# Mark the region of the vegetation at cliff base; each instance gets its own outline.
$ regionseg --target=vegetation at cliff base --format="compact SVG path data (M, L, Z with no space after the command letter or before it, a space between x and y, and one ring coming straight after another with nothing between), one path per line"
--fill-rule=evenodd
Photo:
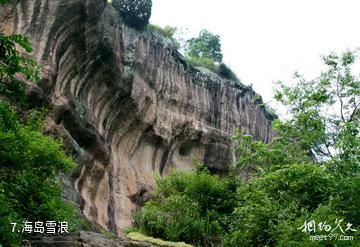
M220 236L225 232L228 227L229 218L235 206L236 181L230 176L224 181L218 177L212 175L205 169L198 169L197 173L190 173L178 171L173 171L169 176L157 179L157 190L152 200L139 212L134 215L135 224L140 231L152 236L161 238L172 241L183 241L187 243L204 246L211 246L212 243L220 243Z
M36 119L26 123L19 122L16 112L5 102L0 102L0 206L0 220L1 224L0 229L0 243L6 246L17 246L20 236L13 232L11 223L18 223L20 226L24 220L33 221L40 221L44 222L49 220L60 221L68 221L70 230L74 230L77 224L74 206L65 202L61 196L62 192L61 182L57 177L60 172L70 172L75 166L74 161L66 156L62 150L61 144L49 137L44 136L39 129L33 126L37 126Z
M157 186L153 199L146 203L144 207L134 215L134 223L137 230L145 234L173 241L182 241L200 246L359 246L360 218L360 90L359 78L353 75L352 68L358 58L357 53L348 51L340 55L332 54L323 58L328 69L317 78L308 82L296 74L297 83L291 87L279 82L275 97L289 109L290 118L286 120L274 120L273 125L276 134L270 143L265 143L239 131L233 138L237 146L237 161L231 172L232 176L221 178L211 174L203 168L194 173L174 171L167 177L158 179ZM313 241L311 235L325 235L350 236L351 240L345 241L335 237L320 241ZM234 175L239 173L251 175L248 181Z

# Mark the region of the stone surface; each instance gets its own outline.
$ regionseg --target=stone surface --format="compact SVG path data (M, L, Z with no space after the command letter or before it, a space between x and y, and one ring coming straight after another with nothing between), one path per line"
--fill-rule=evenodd
M272 138L271 120L275 117L257 102L258 96L252 89L237 82L226 80L208 71L190 66L174 48L170 40L145 31L140 32L126 26L115 8L104 0L18 0L15 4L0 9L1 30L6 33L22 33L31 39L34 49L32 56L41 64L43 78L40 83L41 91L33 89L32 94L40 103L47 102L50 109L46 132L63 137L68 148L77 158L80 168L72 175L71 185L83 214L90 220L120 235L122 229L131 223L131 213L151 195L156 174L167 175L172 168L191 170L193 157L203 160L210 169L218 173L226 172L228 164L235 158L230 138L237 127L267 142Z
M34 235L23 241L22 246L25 247L80 247L128 247L156 247L157 245L152 244L144 242L135 241L127 240L119 238L115 238L105 237L104 235L92 232L80 231L82 232L63 235Z

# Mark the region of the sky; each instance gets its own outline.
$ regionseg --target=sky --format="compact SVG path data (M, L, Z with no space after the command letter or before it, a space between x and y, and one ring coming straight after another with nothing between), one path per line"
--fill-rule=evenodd
M307 79L313 79L320 75L320 71L325 70L320 55L326 55L332 52L340 53L349 49L360 47L360 0L224 0L220 1L210 0L152 0L153 6L150 22L162 26L169 25L188 29L188 36L197 36L200 30L206 29L215 34L220 35L224 58L223 61L232 68L244 84L248 85L252 84L256 92L263 96L265 102L276 108L277 106L272 99L274 86L273 82L281 80L285 83L293 83L293 75L296 70Z

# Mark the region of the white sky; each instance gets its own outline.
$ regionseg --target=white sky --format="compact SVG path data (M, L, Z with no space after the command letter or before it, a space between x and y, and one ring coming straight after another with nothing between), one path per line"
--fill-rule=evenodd
M245 84L253 84L253 89L263 96L265 102L271 103L273 92L273 82L279 80L290 82L295 71L298 71L308 79L312 79L320 74L322 67L320 55L326 55L333 51L341 53L347 49L354 49L360 46L360 0L221 0L153 0L152 16L149 22L162 26L168 25L180 27L187 27L191 32L192 36L196 36L201 29L206 29L221 36L221 40L225 63L231 67Z

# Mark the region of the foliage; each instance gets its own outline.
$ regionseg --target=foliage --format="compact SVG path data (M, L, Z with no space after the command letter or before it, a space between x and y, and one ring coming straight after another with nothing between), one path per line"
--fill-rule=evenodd
M244 170L258 174L263 174L267 172L275 170L282 166L282 165L307 163L311 162L311 157L307 156L308 152L301 149L295 143L287 142L286 135L282 134L281 123L278 119L273 122L273 128L277 134L270 143L267 144L260 140L255 140L253 136L244 134L239 129L233 137L233 139L237 144L236 152L237 158L235 166L238 171Z
M314 165L298 165L294 164L269 173L254 180L238 190L238 200L239 204L234 213L236 217L232 224L233 230L231 234L230 246L248 246L267 245L272 246L275 242L274 235L276 235L277 227L282 220L294 219L304 214L304 212L312 212L322 203L327 203L329 195L334 188L334 180L330 175L326 173L325 169Z
M15 34L7 36L0 33L0 94L5 96L9 99L21 105L25 105L25 90L22 82L14 77L21 74L30 80L37 81L40 79L40 72L39 67L36 62L26 57L21 55L16 46L18 45L20 47L26 52L32 52L31 44L27 38L19 34Z
M312 246L328 246L332 244L339 246L356 246L356 241L344 243L340 241L331 241L315 242L309 240L309 235L298 230L295 226L300 226L306 220L312 220L334 224L336 219L341 219L358 227L360 219L358 206L360 201L359 184L359 124L358 111L360 91L358 79L351 74L351 67L357 55L346 51L341 57L333 54L324 58L325 64L329 66L327 71L322 73L318 79L308 82L298 75L299 82L292 87L279 83L276 98L286 106L291 114L290 119L281 121L274 121L274 128L276 135L271 142L267 144L256 140L251 136L238 132L234 138L238 143L237 153L238 157L237 168L251 167L257 176L244 187L239 189L239 204L234 213L239 222L233 221L231 233L224 238L225 246L252 246L257 245L280 246L296 246L300 244Z
M208 69L214 72L216 72L216 69L217 67L213 60L208 58L200 57L186 57L186 61L194 66L199 67L203 67Z
M165 37L170 38L168 39L174 40L174 34L176 33L177 29L176 27L169 26L161 27L157 25L153 24L148 24L147 27L147 29L154 32L158 32L160 33Z
M210 32L206 30L202 30L199 34L199 37L188 40L187 43L188 43L186 51L186 56L196 58L205 58L213 60L214 62L218 62L221 63L222 61L223 56L221 50L220 36L219 35L215 35Z
M218 71L217 73L221 76L227 79L234 80L238 80L237 76L236 75L228 66L223 63L221 63L218 67Z
M307 81L297 74L298 83L293 87L286 86L282 83L278 83L279 87L276 93L276 98L288 108L293 117L290 121L281 123L281 127L289 142L296 142L303 150L307 150L313 154L315 160L320 161L332 161L327 164L332 166L332 169L340 171L344 175L354 175L358 173L360 166L360 85L359 78L352 74L352 67L357 58L357 53L348 51L339 56L332 54L323 58L324 62L328 67L327 71L323 72L320 77L312 81Z
M184 241L188 243L197 244L204 246L211 246L219 242L220 233L226 230L227 224L227 220L233 209L235 204L234 198L236 186L232 182L231 177L225 182L216 176L210 175L207 170L203 170L196 173L190 173L174 171L166 178L159 178L157 181L157 189L153 200L147 203L142 210L135 214L134 218L135 224L141 232L153 236L158 237L172 241Z
M174 37L175 33L177 33L178 29L175 27L169 26L161 27L157 25L153 24L148 24L147 27L147 29L153 32L157 32L161 34L163 36L170 39L173 43L176 49L178 49L180 48L180 44L178 40Z
M234 72L228 67L224 64L223 63L219 65L215 63L212 59L203 57L191 57L187 56L189 57L185 57L186 61L192 65L196 67L201 67L206 68L226 79L238 81L239 80Z
M0 4L4 4L9 3L12 1L10 0L0 0Z
M126 24L139 30L141 30L146 27L146 26L149 22L150 17L151 15L152 1L150 0L112 0L112 3L115 8L118 9L124 20Z
M338 213L331 203L325 205L319 205L319 207L311 213L303 211L301 216L299 218L291 219L287 219L279 222L274 237L277 246L283 247L292 246L339 246L339 247L346 246L358 246L358 238L359 236L357 232L352 232L345 234L348 235L354 236L354 240L350 241L340 241L333 238L332 239L328 238L324 241L315 241L310 239L310 234L302 232L299 228L306 222L309 222L309 219L314 220L317 224L322 223L328 224L334 228L336 226L335 222L340 219ZM338 228L333 234L344 235ZM346 223L342 223L343 230L345 230ZM359 231L360 227L356 229Z
M1 210L0 219L1 222L6 222L7 225L3 225L0 234L0 242L10 246L17 243L19 238L15 233L11 233L10 222L20 222L26 219L32 221L37 221L56 220L60 221L67 220L72 230L77 227L74 207L63 201L61 194L61 184L57 177L59 172L68 172L74 168L75 164L71 159L67 157L62 150L61 144L49 137L43 136L37 129L39 126L35 124L25 125L18 121L15 113L8 104L0 101L0 199L6 210ZM28 123L39 123L35 116ZM13 234L9 237L9 233Z
M199 37L187 40L185 47L185 57L187 61L194 66L206 68L216 73L220 76L224 78L237 81L238 79L235 73L227 66L223 63L221 63L223 56L221 50L220 35L215 35L206 30L202 30L199 34Z
M347 52L339 57L333 54L323 59L330 69L322 73L318 79L307 82L297 74L298 83L292 87L286 86L282 83L278 83L276 98L288 108L292 118L286 121L278 119L272 123L276 134L271 143L267 144L260 141L256 141L250 136L238 132L234 139L238 141L239 145L237 151L239 158L237 162L238 168L247 167L252 167L258 170L271 169L278 165L296 163L323 163L333 170L341 171L343 176L358 174L360 165L360 137L359 128L360 84L358 79L351 74L351 69L356 57L353 53Z
M13 79L16 73L20 73L24 75L29 79L35 81L40 80L39 68L38 64L34 61L25 57L20 55L19 51L16 49L16 45L18 45L22 48L28 53L32 51L31 44L27 38L19 34L15 34L7 36L0 33L0 79L1 83L4 83L4 80Z
M11 223L18 223L19 219L18 215L11 207L10 201L7 198L4 194L3 182L1 180L0 185L0 223L1 221L0 228L0 246L2 245L1 244L5 246L20 246L20 242L21 240L19 235L15 234L12 233L12 228Z

